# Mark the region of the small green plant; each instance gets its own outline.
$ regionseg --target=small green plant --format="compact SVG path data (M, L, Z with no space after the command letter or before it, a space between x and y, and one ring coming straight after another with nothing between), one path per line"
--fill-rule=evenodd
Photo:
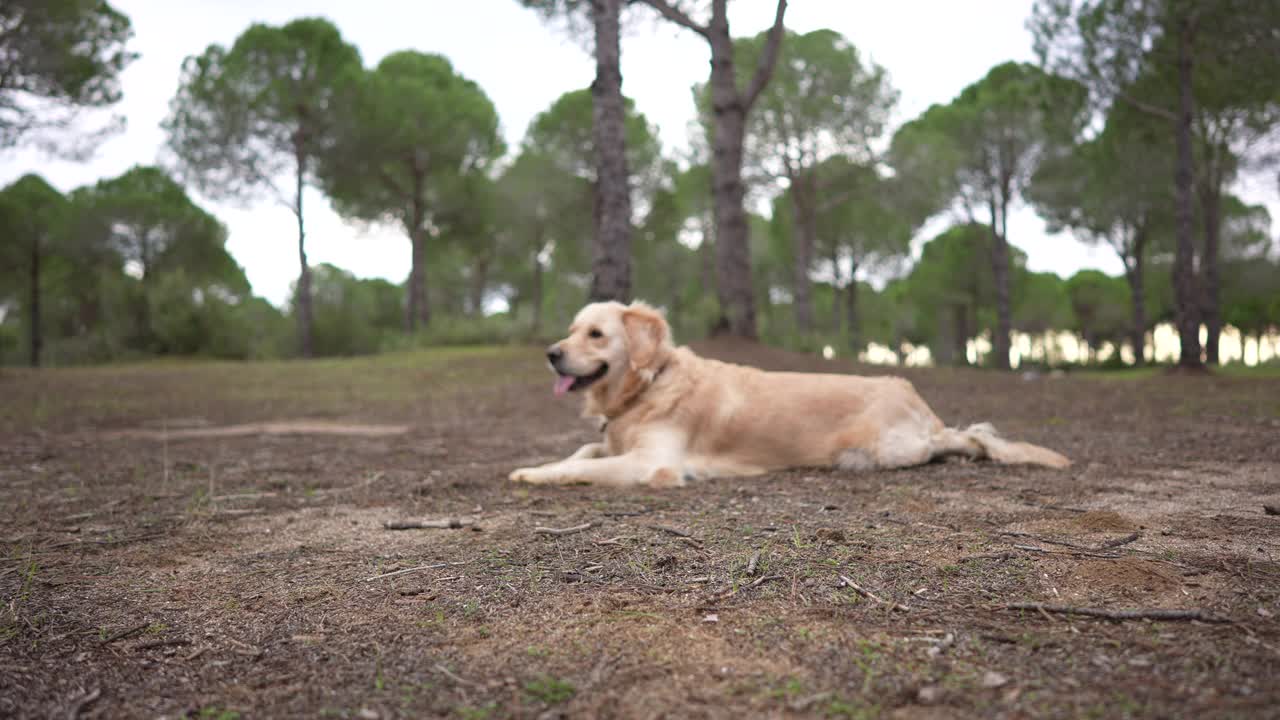
M486 720L490 717L498 705L492 702L480 707L463 706L459 706L454 709L454 713L462 720Z
M221 708L214 706L206 706L199 711L197 717L208 720L239 720L241 714L237 711Z
M566 701L572 698L576 692L576 688L566 681L545 675L525 683L525 692L533 698L547 705L555 705Z

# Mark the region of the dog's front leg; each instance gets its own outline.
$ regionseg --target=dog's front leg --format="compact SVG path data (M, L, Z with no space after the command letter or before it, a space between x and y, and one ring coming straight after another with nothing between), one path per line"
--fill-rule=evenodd
M513 481L537 484L594 484L618 487L626 487L644 484L656 487L682 486L685 482L673 463L665 463L652 454L634 452L622 455L598 458L572 458L561 462L534 468L515 470L510 477Z

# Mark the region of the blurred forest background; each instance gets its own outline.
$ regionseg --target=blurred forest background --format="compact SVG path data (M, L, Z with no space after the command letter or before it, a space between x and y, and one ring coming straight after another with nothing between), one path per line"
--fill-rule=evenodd
M325 18L304 17L280 26L253 24L228 45L213 45L187 58L165 124L165 160L63 194L32 173L0 190L0 363L56 366L174 355L245 359L366 354L421 346L535 341L556 336L587 299L641 298L665 308L681 342L719 333L878 363L976 364L1000 368L1167 363L1193 369L1232 360L1252 365L1280 362L1280 252L1269 211L1236 195L1241 178L1258 178L1280 191L1280 3L1230 0L1036 0L1027 20L1041 62L997 64L953 98L894 128L889 119L898 97L889 74L836 31L789 32L782 0L772 28L752 37L731 35L725 0L522 0L544 15L546 31L588 37L596 65L595 83L558 99L531 123L518 147L506 147L490 97L441 55L405 49L369 65ZM86 133L78 118L121 101L120 73L132 62L130 18L100 0L4 0L0 5L0 150L41 144L58 156L85 156L119 128L110 124ZM705 85L671 88L699 109L687 154L670 152L643 111L622 94L618 58L627 48L625 25L638 17L670 24L707 41L713 62ZM296 220L297 235L270 240L297 247L297 281L284 308L258 297L226 245L227 227L197 201L202 198L287 207ZM305 188L318 189L351 224L394 226L404 234L404 282L361 278L339 267L307 261ZM1069 277L1030 271L1006 220L1019 207L1032 207L1049 225L1115 253L1125 268L1122 277L1087 269Z

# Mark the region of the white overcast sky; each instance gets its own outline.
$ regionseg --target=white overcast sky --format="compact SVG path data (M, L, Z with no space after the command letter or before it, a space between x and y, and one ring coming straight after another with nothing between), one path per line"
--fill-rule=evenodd
M513 0L309 0L111 0L134 23L135 35L130 48L141 55L124 74L124 98L116 110L127 117L127 131L105 143L88 163L53 161L32 151L9 152L0 163L0 183L7 183L27 172L39 172L62 191L122 173L133 165L157 162L164 139L159 125L176 90L181 60L213 43L228 45L252 22L279 24L301 16L327 16L358 49L368 67L392 51L410 49L448 56L457 72L477 82L495 103L509 147L516 147L532 117L565 92L588 86L595 70L584 39L570 37L562 26L551 26ZM1030 36L1024 25L1031 0L895 0L791 0L787 15L788 27L800 33L823 27L836 29L887 70L901 94L896 123L912 118L932 103L945 103L994 65L1007 60L1033 61ZM691 85L707 80L709 53L703 40L640 9L623 40L623 90L659 129L667 152L683 150L692 113ZM260 203L241 209L197 199L230 226L229 248L246 271L256 293L282 305L297 274L296 227L289 211L264 197ZM363 276L402 281L408 270L408 242L394 230L366 232L346 224L331 211L322 196L307 197L308 251L312 263L329 262ZM1010 222L1010 241L1028 253L1031 269L1069 274L1089 266L1117 274L1122 268L1109 249L1086 246L1064 236L1046 237L1042 223L1030 211L1021 211ZM729 7L734 35L756 34L771 24L775 0L734 0ZM1273 189L1248 193L1254 201L1268 201L1276 214Z

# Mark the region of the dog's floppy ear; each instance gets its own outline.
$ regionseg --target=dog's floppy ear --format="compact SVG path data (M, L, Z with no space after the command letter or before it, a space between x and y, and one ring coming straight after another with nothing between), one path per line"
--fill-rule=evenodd
M634 301L621 315L626 337L631 369L635 371L651 370L666 350L670 342L668 325L665 319L658 311L646 304Z

